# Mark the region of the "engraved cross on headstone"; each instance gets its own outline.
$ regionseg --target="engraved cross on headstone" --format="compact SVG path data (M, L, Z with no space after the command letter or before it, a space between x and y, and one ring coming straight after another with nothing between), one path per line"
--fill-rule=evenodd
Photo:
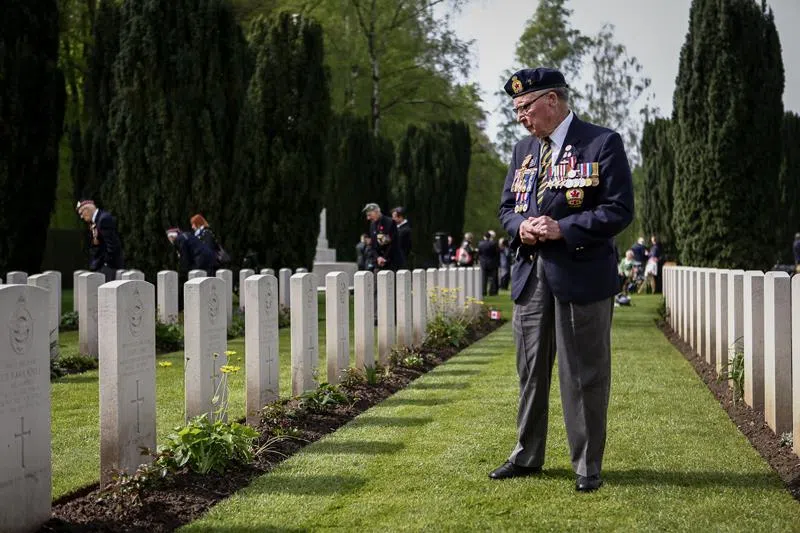
M135 403L137 408L137 433L140 433L140 407L144 400L144 398L140 396L139 388L140 380L136 379L136 398L129 403Z
M25 464L24 441L25 436L31 436L31 430L24 431L24 417L20 417L21 423L21 433L15 434L15 438L21 438L21 464L22 468L25 468Z

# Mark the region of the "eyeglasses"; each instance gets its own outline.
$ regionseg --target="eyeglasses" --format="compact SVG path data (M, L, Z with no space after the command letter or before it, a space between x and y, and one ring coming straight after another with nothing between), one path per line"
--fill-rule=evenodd
M512 109L516 116L519 116L521 112L523 115L528 113L532 105L541 98L551 93L547 92L535 98L529 102L519 106Z

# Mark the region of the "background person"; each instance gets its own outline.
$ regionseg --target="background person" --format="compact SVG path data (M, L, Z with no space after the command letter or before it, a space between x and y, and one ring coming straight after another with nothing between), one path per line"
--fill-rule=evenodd
M509 286L511 270L511 255L507 239L502 237L498 242L499 260L499 289L507 290Z
M370 222L370 236L372 243L372 248L375 258L375 271L388 270L397 271L397 264L402 264L402 253L399 247L396 224L390 217L383 215L378 204L372 203L368 203L362 211Z
M455 257L455 261L458 266L468 267L473 265L474 263L475 250L473 246L473 234L469 232L465 233L463 242L456 252Z
M412 234L411 227L406 217L405 209L402 207L397 207L392 210L391 216L397 227L397 236L399 247L402 257L400 264L397 265L396 269L411 268Z
M194 270L204 270L209 277L214 276L215 255L211 248L198 238L193 232L187 231L182 231L177 227L171 227L166 232L167 238L171 242L175 249L179 258L179 267L178 272L181 277L187 277L189 271Z
M106 282L114 281L116 277L116 271L124 268L124 256L121 238L117 230L116 221L109 212L98 209L93 200L84 200L77 203L76 210L79 216L89 227L91 237L89 270L104 274Z
M494 239L494 232L488 230L478 245L478 260L482 275L482 279L483 295L496 295L498 292L499 280L498 271L500 260L500 253L497 243Z
M190 219L190 223L195 236L214 252L215 258L213 268L215 270L229 265L231 261L230 257L221 245L217 237L212 230L207 220L200 214L195 214Z

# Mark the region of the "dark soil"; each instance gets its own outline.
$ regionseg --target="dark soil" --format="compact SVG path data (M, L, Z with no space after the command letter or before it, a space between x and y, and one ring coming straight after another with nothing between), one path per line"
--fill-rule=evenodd
M718 379L716 369L697 354L688 343L684 342L674 330L667 324L659 321L659 327L668 339L694 367L697 373L713 393L739 430L747 437L751 444L779 475L786 485L786 487L796 500L800 501L800 459L792 450L791 446L781 446L780 439L765 422L764 413L751 408L742 401L734 401L734 394L726 381Z
M347 405L339 405L320 413L297 410L297 400L290 401L284 405L294 415L282 418L277 424L266 424L257 428L262 435L259 444L265 442L276 426L297 428L299 435L280 441L270 449L273 453L259 455L252 464L239 466L224 473L202 475L185 472L170 476L142 494L140 505L120 505L104 499L98 484L90 486L58 499L53 505L52 518L39 530L45 532L139 532L154 533L171 531L200 517L212 506L248 485L253 478L269 472L278 464L307 445L334 431L364 411L407 386L421 375L449 359L463 348L448 347L434 352L428 349L422 350L426 354L424 367L420 369L394 367L389 375L381 379L378 384L352 383L342 387L352 402ZM469 335L469 343L476 341L501 326L501 321L483 323Z

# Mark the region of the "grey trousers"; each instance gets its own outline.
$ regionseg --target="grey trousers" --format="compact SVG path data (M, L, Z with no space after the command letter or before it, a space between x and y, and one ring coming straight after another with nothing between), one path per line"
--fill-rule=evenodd
M610 356L610 334L613 309L613 297L601 301L583 305L559 302L550 291L541 261L537 262L524 290L514 307L513 326L517 355L517 365L520 382L520 398L517 422L518 428L518 441L509 460L516 465L530 467L544 465L548 418L549 394L553 364L557 353L562 405L573 469L577 475L586 476L600 474L606 438L607 411L611 379Z

